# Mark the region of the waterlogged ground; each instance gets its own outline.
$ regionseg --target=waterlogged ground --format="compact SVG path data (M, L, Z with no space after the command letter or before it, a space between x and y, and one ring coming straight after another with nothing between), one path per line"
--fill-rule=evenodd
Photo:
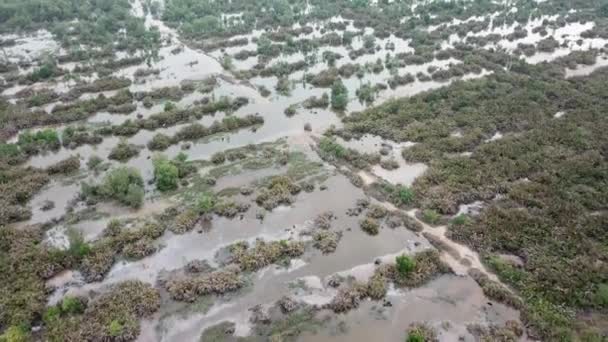
M86 282L79 270L67 270L47 281L53 290L47 304L58 304L65 296L101 294L112 284L135 279L161 289L162 303L158 312L143 321L138 341L198 341L205 330L223 322L232 322L234 336L256 336L255 306L261 305L266 311L286 296L306 307L314 308L314 319L306 319L291 336L300 341L402 341L410 324L423 323L435 329L441 341L475 341L470 325L497 326L520 321L519 311L489 299L469 273L474 268L494 281L498 278L486 270L475 252L446 238L446 226L429 226L418 219L416 210L405 211L375 199L365 189L375 181L408 186L429 168L423 163L407 163L400 154L415 143L395 143L370 134L358 140L336 139L339 144L362 153L376 154L384 148L383 159L394 159L397 164L390 170L377 164L357 173L364 183L357 188L349 178L348 168L322 161L316 151L317 141L328 128L341 128L342 118L369 105L354 96L361 85L387 82L392 74L388 69L342 78L351 96L345 111L337 112L326 108L307 108L302 104L312 96L320 97L330 91L304 82L305 74L316 74L328 68L319 56L328 51L343 56L334 63L337 68L351 62L349 51L363 47L362 35L355 36L351 48L324 45L316 52L320 60L308 69L289 73L289 94L276 91L277 76L257 76L244 80L234 76L257 65L259 56L233 60L229 71L222 67L221 60L242 50L255 50L261 30L231 39L247 38L248 44L205 52L192 46L164 22L145 13L139 1L133 3L133 14L145 17L147 27L158 26L164 42L157 61L118 68L110 75L130 79L130 92L150 92L161 87L173 87L214 77L218 81L210 93L194 91L173 102L179 109L188 108L205 98L246 97L249 102L232 112L221 111L192 121L151 130L143 129L128 137L104 136L103 142L32 155L25 164L43 169L71 156L79 156L82 166L76 174L55 177L27 203L32 209L31 219L13 224L18 227L46 223L45 244L66 250L70 246L69 232L80 231L85 241L94 243L112 219L146 219L162 213L165 209L187 202L203 190L229 194L225 198L250 203L250 209L231 218L215 216L210 222L182 234L167 231L153 243L158 251L139 260L118 260L101 281ZM174 277L183 276L183 268L194 260L205 260L211 267L222 268L222 255L226 247L242 240L254 244L258 241L301 241L308 245L303 254L280 265L274 263L247 274L246 286L231 294L202 296L193 303L174 302L161 284ZM397 287L391 283L383 300L362 299L352 310L335 314L328 306L340 291L329 281L337 276L350 281L368 282L380 265L394 263L396 255L413 255L437 247L442 261L451 269L416 287ZM157 132L171 136L194 121L206 126L230 116L243 117L251 114L263 117L263 124L214 135L188 143L174 143L161 153L171 159L182 153L197 166L196 177L175 192L161 193L155 188L152 158L157 152L145 147ZM143 207L131 210L114 203L98 203L91 207L77 200L81 182L98 182L110 168L121 164L137 168L144 178L146 191ZM430 76L429 69L445 69L462 62L452 57L396 68L398 74L419 75L412 82L379 90L373 104L379 104L393 97L409 96L458 81L487 76L493 72L484 69L439 81L419 76ZM244 195L238 189L260 187L261 182L283 174L314 184L313 188L295 195L292 203L265 210L255 202L255 195ZM548 32L560 45L554 52L538 52L524 57L530 64L551 61L575 51L604 47L606 40L581 38L581 33L594 27L594 22L580 23L574 22ZM363 215L348 214L364 198L383 208L409 217L423 227L419 232L401 226L391 227L383 220L377 235L370 236L359 228ZM245 168L239 161L227 167L204 163L216 153L252 145L254 149L265 144L276 157L281 153L291 156L284 162ZM11 62L34 60L43 53L65 53L46 30L31 35L2 37L16 40L16 45L3 51ZM124 115L98 110L80 123L89 129L145 119L164 110L165 100L146 107L138 100L135 109ZM374 41L377 49L356 59L357 64L373 63L389 54L414 52L408 41L392 36ZM334 251L326 254L311 246L318 216L331 211L331 231L341 234ZM530 20L522 29L528 32L526 37L514 40L503 38L483 48L513 51L521 44L535 44L546 37L532 31L545 20L556 20L551 17ZM467 36L510 35L517 27L489 25L487 29L462 36L452 34L440 44L446 49L466 41ZM111 150L121 141L139 146L139 154L122 163L108 160ZM77 84L74 80L60 78L32 85L33 89L49 89L65 94ZM607 58L600 56L595 64L567 70L567 77L584 76L607 64ZM83 166L92 155L102 158L110 166L94 172ZM293 63L306 58L300 52L273 58L269 65L282 62ZM17 93L27 86L15 85L3 90L2 95L16 103ZM82 94L79 100L115 96L118 90ZM476 202L461 207L459 214L476 215L483 204ZM315 39L333 31L320 32L321 24L308 33L302 33L298 38ZM157 73L141 77L136 75L140 69L158 69ZM57 66L71 71L80 63L71 61ZM448 26L486 19L472 16L468 21L455 20ZM61 102L57 101L40 107L49 113ZM95 72L79 79L90 82L100 78ZM493 142L503 137L499 131L485 141ZM297 110L293 116L283 113L293 104ZM206 185L203 178L212 175L215 183ZM345 31L359 31L349 22ZM342 17L333 17L330 22L343 22ZM67 126L53 126L61 133ZM263 86L270 94L260 94ZM51 200L53 208L43 208ZM374 33L367 27L362 34ZM19 73L32 70L24 66ZM428 27L429 33L440 27Z

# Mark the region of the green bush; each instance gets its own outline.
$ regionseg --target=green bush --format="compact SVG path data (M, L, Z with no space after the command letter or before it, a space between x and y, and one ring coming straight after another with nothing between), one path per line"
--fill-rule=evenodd
M87 166L89 170L95 170L103 161L103 159L95 155L91 155L93 156L90 156L87 162Z
M44 150L54 150L60 148L61 145L58 133L53 129L45 129L33 133L30 131L25 131L24 133L20 134L17 143L26 153L32 154L37 153Z
M397 194L399 201L403 204L409 204L413 201L414 197L414 193L411 188L401 185L397 187Z
M205 213L211 213L213 210L215 206L216 202L215 196L211 193L206 192L201 195L197 203L198 208L200 212Z
M467 223L469 219L468 219L467 215L463 214L461 214L452 219L451 223L454 225L463 225Z
M168 191L176 189L178 186L179 175L179 171L177 167L169 160L162 156L158 156L153 160L154 172L154 179L158 190L163 191Z
M124 328L122 324L117 320L112 320L110 323L109 328L108 326L109 335L115 337L120 336L122 333Z
M27 342L29 339L29 333L24 327L16 326L10 326L0 337L0 342Z
M348 103L348 89L344 85L341 80L336 80L331 89L331 105L332 109L336 110L340 110L340 111L345 109Z
M25 157L22 152L19 148L17 144L10 144L0 143L0 161L5 162L12 165L22 162Z
M47 309L43 315L43 319L46 324L48 324L60 318L61 312L61 308L58 306L52 306L48 308Z
M124 199L124 203L129 206L135 208L139 208L143 203L144 194L144 190L143 187L136 184L130 184L127 191L126 195Z
M319 143L319 149L324 153L332 156L337 158L341 158L345 156L347 152L345 148L333 139L327 137L323 137Z
M110 152L108 156L109 159L116 160L122 162L124 162L138 155L139 155L139 151L138 147L123 140L116 145Z
M164 111L167 112L173 111L178 108L177 107L173 102L169 101L166 101L164 105Z
M599 284L597 289L595 293L595 299L594 301L597 306L605 308L608 307L608 284L604 283L605 284Z
M86 242L84 240L83 234L79 231L75 229L69 229L67 233L69 240L70 244L69 246L68 253L74 257L78 260L89 254L91 250L91 246Z
M99 188L99 194L104 197L114 199L126 205L136 208L140 206L143 202L144 192L143 188L144 182L140 172L136 169L128 167L119 167L112 170L106 175L102 184Z
M85 307L83 303L79 298L66 296L63 300L61 304L61 312L64 314L72 314L81 313L84 311Z
M434 210L430 209L427 209L422 212L422 219L426 222L430 224L438 224L441 219L441 215Z
M414 269L416 265L416 262L410 257L404 254L401 255L396 257L396 264L397 270L400 276L404 277L411 273Z
M377 235L379 232L379 226L378 222L374 219L370 217L367 217L361 221L360 224L360 228L367 233L371 235Z
M409 333L406 339L406 342L426 342L424 337L423 334L417 331L414 331Z

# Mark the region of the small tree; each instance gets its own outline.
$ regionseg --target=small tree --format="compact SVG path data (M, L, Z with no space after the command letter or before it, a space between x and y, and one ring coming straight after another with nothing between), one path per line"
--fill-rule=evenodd
M153 163L154 169L154 177L156 185L158 190L163 191L175 190L178 186L179 172L178 168L163 156L159 156L154 159Z
M341 80L336 80L333 85L331 91L331 105L332 109L337 110L344 110L348 103L348 89L344 85Z
M112 170L106 175L102 184L97 191L102 197L111 198L117 200L126 205L133 207L138 207L143 203L144 191L143 187L144 183L143 179L139 171L136 169L128 167L119 167Z
M415 261L410 257L404 254L401 255L396 257L396 264L397 270L400 276L403 277L407 276L409 274L414 270L415 266Z

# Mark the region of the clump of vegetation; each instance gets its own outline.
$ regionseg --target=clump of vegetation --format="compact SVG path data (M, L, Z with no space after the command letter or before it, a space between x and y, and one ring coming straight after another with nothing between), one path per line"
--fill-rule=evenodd
M406 277L414 270L415 266L415 262L412 258L408 256L403 254L404 255L397 256L396 259L396 268L400 277Z
M430 209L427 209L422 211L422 220L428 223L433 225L437 224L442 220L441 215L434 210Z
M27 205L28 202L36 192L49 182L49 177L47 173L41 170L30 167L25 168L17 166L2 165L5 161L0 162L0 225L27 219L31 216L31 212ZM15 153L0 155L0 159L6 158L11 159L17 158L18 151L13 150Z
M303 107L307 109L317 108L321 108L324 109L328 107L330 103L328 94L324 93L321 97L313 96L310 97L305 100L302 104Z
M371 235L378 235L380 226L376 220L370 217L367 217L360 221L360 226L362 230Z
M257 240L254 247L250 248L247 243L243 242L234 244L228 247L231 254L232 260L235 264L239 265L242 270L247 271L255 271L274 263L289 263L289 259L301 256L304 252L304 243L300 242L289 242L285 240L266 242L263 240Z
M103 159L98 156L94 155L93 155L91 156L90 156L87 162L87 168L90 170L97 171L100 166L103 162Z
M332 232L324 230L320 230L313 234L313 242L314 240L313 246L321 251L325 254L333 253L337 248L339 242L342 236L342 232Z
M27 331L21 331L20 327L29 326L36 318L41 316L46 305L45 280L62 270L65 266L69 266L69 263L64 264L61 255L60 251L51 250L42 244L43 234L41 230L31 227L24 229L20 229L3 226L0 230L0 268L2 276L0 278L0 293L5 294L0 297L0 305L3 309L0 315L0 325L9 329L3 333L5 337L14 336L27 336Z
M333 83L331 90L331 108L335 110L341 111L345 110L348 103L348 90L341 80L337 80L337 81Z
M153 137L148 143L147 145L148 149L153 150L162 151L167 149L167 148L173 144L171 137L161 133L156 133Z
M380 165L383 169L390 170L394 170L399 168L399 164L395 159L391 158L389 159L381 160Z
M250 207L250 203L239 203L232 201L226 201L218 203L214 206L214 213L219 216L230 218L234 218L237 214L241 214L247 212Z
M297 105L293 104L291 105L290 105L284 110L284 114L289 117L293 116L297 114Z
M491 324L491 325L486 327L478 324L472 324L467 326L467 330L474 336L481 341L518 341L523 334L523 327L516 321L510 320L505 322L504 326ZM589 340L593 342L593 339Z
M318 143L318 149L320 157L329 162L337 163L341 162L346 163L358 169L368 169L373 164L380 162L380 155L372 154L362 154L355 150L350 148L346 148L341 145L334 139L327 137L322 137Z
M368 207L367 216L374 219L381 219L387 216L388 212L382 205L377 204L373 204Z
M241 288L245 283L240 277L238 268L228 267L227 268L198 276L169 280L165 286L172 299L179 301L194 302L198 297L211 294L222 294L235 291Z
M60 148L61 144L58 133L52 129L45 129L33 133L30 131L25 131L24 133L20 134L18 139L17 144L26 154L35 154L39 153L43 151L56 150Z
M511 291L503 285L497 282L490 279L487 275L476 269L471 269L468 273L479 285L482 289L484 293L487 297L496 301L513 307L517 309L522 309L523 305L522 300Z
M324 307L332 310L337 313L346 312L357 307L362 299L369 298L376 300L381 300L386 294L389 280L396 284L394 285L413 287L419 286L429 281L440 274L448 272L449 268L439 260L439 254L434 250L428 250L417 254L412 258L414 266L410 267L408 262L407 272L403 273L399 270L399 267L404 268L403 258L398 257L401 265L397 264L384 264L378 267L367 283L356 282L345 288L341 288L329 304Z
M161 236L165 230L165 226L152 222L144 222L134 227L127 227L123 222L116 220L111 220L103 232L103 236L92 244L85 243L82 238L78 239L71 239L70 249L74 249L73 254L78 254L81 258L79 268L86 282L101 281L105 275L110 269L116 260L122 256L131 259L139 259L152 254L156 251L153 241Z
M431 327L425 324L415 323L408 328L406 342L439 342L436 331Z
M383 271L386 276L394 281L396 285L411 287L416 287L427 282L440 274L448 273L451 269L447 265L440 260L439 253L435 250L430 249L416 254L413 258L399 258L398 264L388 265Z
M110 152L107 158L123 162L128 160L134 157L139 155L139 148L136 146L125 141L120 141Z
M212 212L217 202L216 196L214 194L207 192L205 192L200 195L198 199L197 206L198 210L203 214L207 214Z
M142 177L138 170L130 167L118 167L108 172L100 185L90 185L83 182L81 192L85 198L93 200L98 199L110 199L115 200L123 204L137 209L143 203L144 193L144 182Z
M271 179L256 198L256 203L260 206L267 210L271 210L280 205L290 205L293 201L293 196L297 195L301 191L301 187L293 182L289 177L283 176L276 176Z
M154 173L154 179L158 190L162 191L162 192L176 189L178 187L179 175L179 171L177 167L170 161L166 157L158 155L153 159Z
M210 159L213 164L221 164L225 162L226 160L225 154L224 153L220 151L213 154Z
M175 214L173 222L169 225L169 229L174 233L178 234L182 234L187 232L193 229L198 222L201 216L199 212L193 209L187 209Z
M47 327L45 333L47 338L51 340L71 340L79 338L84 338L88 340L133 340L140 334L140 319L148 317L158 310L160 306L160 297L159 292L149 285L139 281L127 281L115 285L106 292L93 299L82 312L82 307L74 307L66 311L63 307L64 301L59 309L48 309L54 311L52 315L47 315L46 320Z
M103 141L102 137L95 133L88 131L86 127L82 126L75 127L69 126L63 130L61 138L63 146L69 148L73 149L86 144L95 145L99 144Z
M47 173L51 175L56 174L69 174L79 170L80 166L80 160L78 156L71 156L52 165L47 168Z

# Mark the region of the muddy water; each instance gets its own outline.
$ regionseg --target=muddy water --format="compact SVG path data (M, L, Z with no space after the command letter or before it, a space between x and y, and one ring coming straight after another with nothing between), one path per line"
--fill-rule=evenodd
M390 289L386 299L392 306L383 306L383 302L365 301L356 309L335 319L347 322L345 327L341 327L347 332L340 334L336 334L336 328L333 322L329 324L329 328L323 328L316 334L306 333L302 336L301 341L398 341L404 340L406 330L411 323L420 322L425 322L437 330L439 341L475 341L474 337L469 334L466 329L466 325L475 323L486 324L491 323L502 324L506 321L519 318L517 312L501 304L488 301L471 278L451 275L445 275L419 288L406 291Z
M256 219L256 204L240 219L214 218L211 229L201 233L194 231L179 236L168 232L158 241L160 250L155 254L135 262L122 261L114 265L103 282L86 284L77 271L66 271L48 282L57 288L49 299L50 305L68 294L88 294L90 290L103 291L107 285L130 279L139 279L154 285L165 272L180 269L191 260L204 259L215 265L215 255L222 247L238 241L290 239L308 241L314 217L329 209L337 215L331 230L341 231L343 236L335 252L326 256L311 248L288 268L270 266L251 275L251 287L234 296L210 299L210 308L203 310L186 305L176 311L174 303L167 303L156 316L143 322L140 341L197 341L204 328L225 320L235 321L237 335L247 335L251 330L249 309L257 304L270 305L285 294L312 305L330 302L336 291L325 284L331 275L338 274L366 280L376 268L374 261L391 262L402 253L413 254L432 247L424 236L404 229L383 227L377 236L368 236L359 229L359 218L344 214L365 194L329 166L324 166L332 174L324 183L329 189L299 194L294 205L280 207L266 214L263 221ZM319 72L329 67L321 61L324 50L344 56L335 62L338 67L346 63L373 63L389 54L413 51L409 41L391 37L376 40L379 51L350 60L346 47L323 47L316 51L318 63L306 70L288 76L293 84L288 97L275 92L277 77L256 77L246 82L237 80L217 62L225 53L233 54L241 50L255 50L252 40L264 32L258 31L237 38L249 38L249 44L206 53L189 47L180 40L177 32L148 14L145 25L158 27L167 44L161 48L159 61L118 69L113 75L132 79L131 91L147 91L217 75L219 84L210 94L191 93L175 104L183 109L206 96L245 96L251 102L234 113L220 113L202 118L199 122L208 125L229 115L241 116L253 114L264 116L265 124L255 129L244 129L193 142L190 149L183 150L178 143L164 152L170 159L182 151L192 160L208 159L213 153L236 147L273 141L285 137L290 150L304 151L311 159L318 160L309 146L313 136L318 136L331 126L341 127L339 115L330 110L297 108L297 115L286 117L283 112L288 106L301 103L311 96L321 96L330 90L315 88L301 82L305 74ZM383 307L382 302L364 301L357 310L329 319L329 325L315 334L308 333L300 338L304 341L403 341L405 328L412 322L426 321L438 330L442 341L473 340L466 330L467 323L498 324L520 317L518 313L500 304L489 301L467 273L472 266L497 279L484 268L477 253L446 238L446 227L433 227L423 224L423 233L449 247L440 255L456 274L443 276L417 289L390 290L387 299L393 306ZM68 247L67 228L80 231L86 241L95 241L111 217L144 217L159 212L179 199L159 196L151 185L147 185L146 201L142 209L136 211L101 203L97 208L102 217L85 219L72 225L59 225L48 231L47 242L62 248ZM381 178L391 183L409 185L427 169L425 164L406 164L400 152L413 144L387 141L374 136L367 136L358 141L340 141L346 146L368 153L376 153L383 147L390 147L386 158L394 158L400 167L390 172L377 165L362 176L367 184ZM86 174L84 166L81 174L74 178L54 180L30 202L33 218L24 224L42 223L63 216L70 201L77 194L81 180L97 181L105 174ZM105 159L120 139L107 136L99 146L85 146L32 157L27 164L44 168L72 155L80 155L84 164L89 156L96 155ZM153 178L151 158L154 154L144 147L155 133L174 134L186 123L154 131L143 130L125 140L142 147L140 155L123 164L139 169L147 182ZM164 102L147 109L139 103L137 110L127 115L98 112L85 121L86 125L119 124L162 111ZM247 171L218 179L215 189L245 186L264 177L285 173L286 167ZM385 83L391 76L388 69L376 74L366 73L361 80L355 76L343 80L351 97L346 114L366 108L355 97L356 90L363 84ZM379 92L375 105L394 97L409 96L452 83L453 79L445 82L421 81ZM427 74L430 65L443 69L462 61L450 59L399 68L399 74ZM571 42L583 31L590 28L589 24L570 24L551 33L557 36L569 33ZM536 34L513 42L501 41L497 44L511 51L521 42L534 43L541 39ZM605 64L605 59L598 59L597 65L572 70L568 76L583 75ZM159 74L135 80L134 71L151 67L160 70ZM243 61L234 60L235 70L248 69L258 62L257 56ZM271 65L281 61L294 62L304 59L304 55L298 53L273 59ZM56 48L49 37L43 36L34 51ZM572 44L554 54L533 56L538 62L577 48ZM73 84L64 81L47 84L60 92L67 92ZM509 34L515 27L492 27L488 32ZM272 92L268 98L261 97L257 88L263 85ZM47 212L40 208L49 199L55 201L55 207ZM321 30L317 29L298 38L321 37ZM134 14L144 16L141 3L134 1ZM352 49L363 47L362 37L354 37ZM336 335L336 325L342 320L348 329ZM22 87L12 87L3 94L10 97ZM481 74L464 75L463 80L490 74L484 70ZM461 208L463 213L476 210L476 204ZM456 43L459 37L451 37L443 46ZM311 123L312 132L303 132L305 123ZM586 40L584 46L603 42ZM387 43L395 44L395 51L386 48ZM60 66L73 70L73 62ZM525 27L530 30L539 23L533 22ZM294 285L301 282L305 284L305 289ZM356 31L351 23L346 30ZM27 40L20 48L29 46ZM81 97L95 97L97 93Z

